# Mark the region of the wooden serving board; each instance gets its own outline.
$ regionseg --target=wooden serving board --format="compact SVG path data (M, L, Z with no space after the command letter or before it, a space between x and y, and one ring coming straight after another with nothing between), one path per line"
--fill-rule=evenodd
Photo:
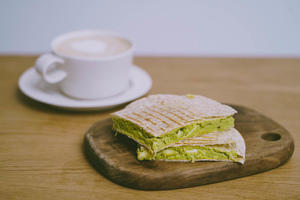
M86 133L84 147L87 158L100 173L112 181L121 185L137 189L148 190L159 190L183 188L219 182L258 173L278 167L288 161L292 154L294 149L294 144L293 139L287 130L272 120L253 110L245 107L232 105L238 112L235 116L236 122L235 128L238 129L244 138L246 145L246 160L244 165L230 162L194 162L196 163L182 162L148 161L138 161L136 158L136 143L132 140L123 135L119 134L115 136L112 130L112 120L108 119L95 123Z

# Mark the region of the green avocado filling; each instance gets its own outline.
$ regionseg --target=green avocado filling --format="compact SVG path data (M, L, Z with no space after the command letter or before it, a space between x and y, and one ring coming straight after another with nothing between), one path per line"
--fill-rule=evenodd
M194 137L213 132L226 130L234 126L234 118L230 116L225 118L218 118L210 120L195 121L193 124L190 124L180 128L175 129L157 137L155 137L146 131L142 128L130 121L114 116L112 117L113 123L113 129L118 132L124 134L133 139L147 148L152 152L155 153L183 139Z
M225 161L229 160L233 161L238 162L243 158L234 151L224 151L224 149L221 149L217 146L212 146L214 145L210 146L187 146L169 147L163 150L158 152L154 155L148 150L142 146L138 148L137 152L137 156L138 160L175 160L173 161L180 160L184 160L193 162L197 160L212 160Z

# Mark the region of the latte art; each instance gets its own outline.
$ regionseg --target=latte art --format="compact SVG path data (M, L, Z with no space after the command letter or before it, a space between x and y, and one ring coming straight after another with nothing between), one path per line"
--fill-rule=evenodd
M108 35L91 35L89 36L84 36L67 39L61 42L56 46L55 50L59 53L66 56L79 57L96 58L100 58L112 56L120 54L127 50L131 47L131 43L127 40L120 37Z

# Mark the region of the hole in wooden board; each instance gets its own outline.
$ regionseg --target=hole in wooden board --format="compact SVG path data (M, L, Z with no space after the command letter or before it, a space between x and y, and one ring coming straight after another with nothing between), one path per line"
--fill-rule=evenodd
M277 133L266 133L262 135L261 138L268 141L276 141L281 139L281 135Z

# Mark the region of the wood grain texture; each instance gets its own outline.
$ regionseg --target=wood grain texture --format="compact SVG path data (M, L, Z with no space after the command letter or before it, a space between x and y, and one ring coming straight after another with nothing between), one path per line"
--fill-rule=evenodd
M137 161L136 154L137 144L127 137L123 135L119 134L115 136L112 130L112 121L110 118L97 122L87 131L85 139L85 149L86 155L96 169L109 179L117 183L128 187L145 190L156 190L175 189L196 186L223 181L250 175L269 170L278 167L288 161L294 150L294 143L292 138L288 131L272 120L249 108L238 106L233 106L239 113L235 115L236 123L235 127L239 130L245 141L246 147L246 161L244 165L230 162L200 162L190 163L176 162L154 161Z
M62 199L137 199L150 200L157 199L161 200L170 199L174 200L191 199L220 199L224 200L241 199L299 199L300 193L300 148L299 144L300 116L300 59L271 59L217 58L136 58L135 63L150 73L153 79L153 87L149 94L166 93L180 94L193 93L207 96L222 102L243 105L254 109L278 122L292 134L295 142L295 152L289 161L281 167L259 174L228 181L196 187L166 191L142 191L127 188L114 183L103 177L92 167L83 154L82 147L83 138L87 130L93 123L108 117L109 114L123 107L101 112L73 112L60 110L34 101L21 94L16 87L19 75L34 64L36 56L0 56L0 87L1 91L0 106L0 199L41 199L45 200Z

